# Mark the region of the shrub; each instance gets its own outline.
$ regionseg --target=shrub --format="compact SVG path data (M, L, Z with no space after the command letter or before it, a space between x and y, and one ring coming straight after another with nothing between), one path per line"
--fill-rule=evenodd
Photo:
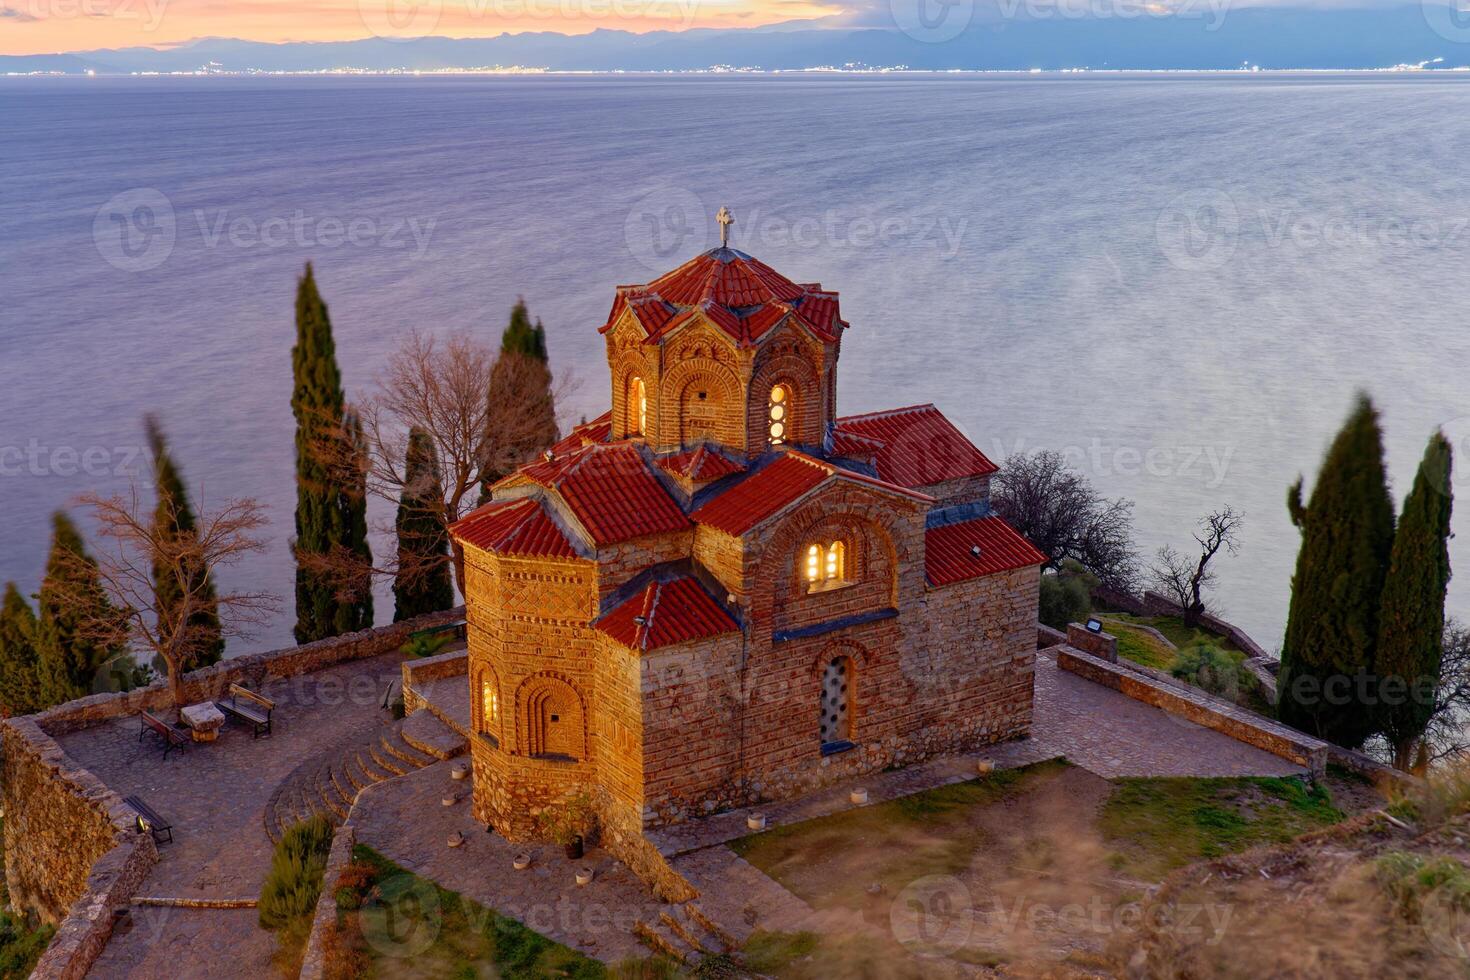
M1082 577L1065 573L1043 574L1041 579L1038 618L1044 625L1064 631L1071 622L1083 622L1090 616L1092 607L1087 582Z
M309 923L321 892L324 870L333 835L334 829L326 817L318 816L294 826L287 831L275 848L269 872L261 891L259 903L259 923L267 930L279 930L303 919Z
M1186 681L1209 692L1234 701L1239 701L1243 692L1250 689L1251 678L1242 676L1243 669L1238 659L1219 647L1211 644L1202 643L1180 650L1171 671L1173 676Z
M55 933L54 926L42 925L21 914L0 910L0 977L4 980L21 980L29 975Z

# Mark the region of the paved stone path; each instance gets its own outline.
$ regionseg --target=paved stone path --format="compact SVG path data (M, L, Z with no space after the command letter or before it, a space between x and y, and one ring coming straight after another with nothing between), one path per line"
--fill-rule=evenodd
M412 871L500 913L515 918L540 933L608 963L650 955L632 931L638 919L656 919L662 905L626 867L601 850L591 847L580 861L568 860L560 847L513 845L474 820L467 796L448 808L441 803L445 793L469 794L469 782L450 779L451 761L363 790L350 816L359 841ZM594 881L584 887L574 884L575 869L585 866L595 869ZM513 856L523 850L532 855L532 866L520 872L512 867ZM447 838L457 831L467 839L460 848L447 847Z
M1042 650L1036 657L1035 702L1032 740L1045 744L1050 751L1104 778L1161 776L1221 777L1230 776L1281 776L1306 773L1301 766L1057 668L1054 655Z
M356 734L365 740L374 738L390 716L379 707L390 680L398 680L402 656L395 654L340 665L302 677L273 681L264 692L277 702L271 736L254 740L242 726L227 724L217 741L170 753L166 761L154 737L139 741L137 718L117 719L58 739L64 749L121 796L137 794L173 823L175 843L160 846L161 859L140 888L139 896L196 899L257 897L269 865L272 847L265 830L262 814L278 783L306 760ZM274 938L257 927L253 910L146 909L134 914L164 924L162 945L143 927L112 939L92 973L97 977L217 976L220 949L240 950L230 975L266 976Z

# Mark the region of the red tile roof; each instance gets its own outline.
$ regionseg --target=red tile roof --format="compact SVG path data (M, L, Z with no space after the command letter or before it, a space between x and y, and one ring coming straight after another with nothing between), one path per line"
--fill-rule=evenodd
M838 294L822 290L819 284L796 284L761 262L735 249L720 248L701 254L647 285L620 286L602 333L610 329L627 309L633 313L653 343L701 312L743 347L758 343L772 328L789 316L823 340L833 343L847 325L840 318Z
M451 526L450 530L455 538L466 544L501 554L527 557L570 558L579 557L569 540L547 515L536 500L528 498L492 502L474 511Z
M715 527L733 535L741 535L827 480L833 478L852 481L930 503L931 498L903 487L847 470L794 450L787 450L776 460L699 507L689 516L697 523Z
M658 462L661 467L667 471L695 482L709 482L735 473L744 472L748 468L742 463L732 460L720 453L700 445L698 448L663 457Z
M880 479L907 487L919 488L954 479L992 474L999 469L930 403L882 412L836 419L833 434L833 454L871 460Z
M650 534L682 530L690 526L688 518L650 470L637 448L629 442L595 443L553 459L526 465L496 486L531 481L552 490L562 498L599 547Z
M685 576L665 582L654 581L602 617L596 624L597 628L627 646L639 650L648 650L736 631L740 628L714 598L692 577Z
M570 452L587 444L607 442L611 435L611 410L594 419L574 426L572 430L552 447L553 453L559 455Z
M993 516L927 529L926 534L925 573L930 585L940 586L991 574L1045 563L1046 557L1018 532L1013 529L1000 517ZM972 549L979 547L978 556Z
M788 452L773 462L696 509L690 516L695 522L715 527L733 535L741 535L764 519L780 510L830 477L832 469L801 454Z

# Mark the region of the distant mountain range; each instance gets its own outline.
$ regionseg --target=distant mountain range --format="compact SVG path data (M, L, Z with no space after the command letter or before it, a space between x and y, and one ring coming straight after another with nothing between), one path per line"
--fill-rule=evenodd
M1020 10L1021 0L1000 0L1006 7L989 8L957 36L937 43L920 28L815 28L789 24L772 28L636 33L607 30L572 36L545 32L467 39L440 37L276 44L233 39L203 39L164 49L140 47L48 55L0 56L0 72L119 73L193 71L211 64L223 71L420 70L517 66L562 71L696 71L718 66L771 70L789 70L852 65L933 70L1128 69L1151 70L1224 70L1256 65L1264 69L1374 69L1425 63L1434 68L1470 66L1470 18L1439 2L1359 10L1264 7L1235 8L1226 0L1197 4L1188 15L1066 18L1036 18L999 16L999 9Z

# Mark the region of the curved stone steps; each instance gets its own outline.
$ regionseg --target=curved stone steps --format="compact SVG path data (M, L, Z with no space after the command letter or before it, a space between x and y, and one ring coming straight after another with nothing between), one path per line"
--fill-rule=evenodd
M393 755L395 759L404 763L411 767L410 771L415 771L430 765L439 760L427 753L413 747L403 738L403 730L401 726L395 726L391 735L385 733L380 740L385 750Z

